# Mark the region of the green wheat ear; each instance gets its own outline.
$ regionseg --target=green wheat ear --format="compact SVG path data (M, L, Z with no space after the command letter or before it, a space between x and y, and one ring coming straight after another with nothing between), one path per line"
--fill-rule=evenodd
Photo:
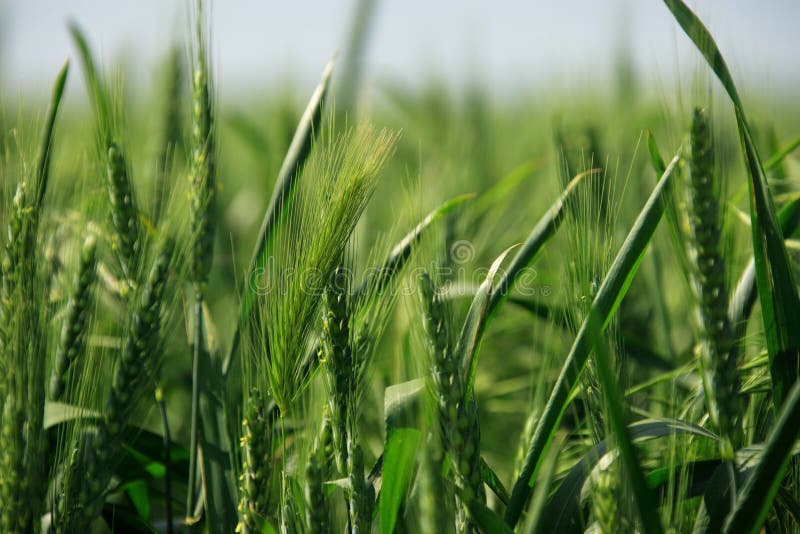
M135 262L137 258L140 245L140 232L139 215L132 183L130 178L126 161L120 148L114 143L110 142L106 150L107 160L107 186L111 210L111 218L114 229L112 245L115 250L124 275L130 278L135 271Z
M69 369L79 355L83 352L85 345L86 332L88 327L92 303L92 287L96 279L96 239L91 234L84 242L81 250L79 267L74 279L72 292L68 302L66 315L63 322L58 346L49 385L49 392L52 400L59 400L63 395L66 384L66 375Z
M322 533L330 531L330 526L328 504L323 483L323 469L320 463L319 455L317 450L312 450L305 468L306 525L307 523L308 532L318 532Z
M354 378L353 357L350 339L350 289L348 269L340 266L334 272L331 281L324 290L323 303L323 351L329 378L330 395L329 407L332 424L331 428L337 467L340 474L346 473L347 461L347 435L349 410L353 396Z
M129 421L133 409L140 398L148 376L152 376L158 363L165 295L174 246L171 240L166 240L161 246L133 308L126 337L112 376L112 382L102 419L96 429L86 428L79 433L77 445L67 466L63 486L57 500L54 516L54 527L57 532L77 532L87 529L102 510L106 490L111 480L113 463L121 448L122 430Z
M461 370L453 350L452 328L449 323L449 313L430 276L424 272L418 278L423 311L423 323L428 354L428 360L430 387L438 409L438 418L446 452L450 455L461 502L456 527L459 532L473 528L467 521L466 503L472 500L485 501L480 453L480 435L477 409L473 396L466 398Z
M694 111L690 133L689 186L687 190L687 217L688 221L687 252L690 268L689 274L696 305L695 313L698 330L698 341L696 347L699 359L707 407L711 418L722 436L722 454L727 459L733 459L734 447L738 444L740 432L740 410L739 387L733 332L727 314L728 291L725 276L725 261L720 250L721 220L717 198L720 188L714 173L714 149L711 128L705 111L699 108Z
M214 239L216 191L215 173L216 169L213 106L208 62L205 42L202 33L202 18L198 17L198 38L193 81L192 151L190 166L191 201L190 210L190 226L192 233L192 242L190 267L192 280L196 287L200 288L206 284L212 263Z
M270 501L271 477L273 465L272 458L272 438L277 420L278 413L275 405L270 403L255 387L245 399L245 415L242 421L242 435L240 441L242 457L242 470L239 482L240 501L238 507L240 522L238 531L259 531L268 513Z

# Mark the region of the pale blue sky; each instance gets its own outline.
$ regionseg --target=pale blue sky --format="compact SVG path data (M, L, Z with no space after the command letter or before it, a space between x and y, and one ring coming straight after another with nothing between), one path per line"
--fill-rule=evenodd
M600 83L611 67L618 44L629 43L643 82L660 84L673 79L678 72L695 72L698 58L660 0L439 1L435 0L378 0L366 61L367 81L399 80L412 87L433 73L447 79L454 85L473 77L483 78L490 89L504 91L524 86L558 85L572 87ZM66 30L66 21L75 19L85 30L105 65L124 57L134 83L150 84L158 60L178 33L185 30L188 1L142 0L131 2L92 0L7 0L0 3L0 77L7 100L23 93L45 93L64 58L75 54ZM214 57L221 94L232 96L246 88L265 87L291 75L299 85L313 84L331 53L345 44L353 1L260 1L227 0L213 3ZM729 62L735 77L742 83L757 85L767 92L786 92L800 84L800 0L697 0L690 3L708 23ZM72 94L80 90L80 84L72 82Z

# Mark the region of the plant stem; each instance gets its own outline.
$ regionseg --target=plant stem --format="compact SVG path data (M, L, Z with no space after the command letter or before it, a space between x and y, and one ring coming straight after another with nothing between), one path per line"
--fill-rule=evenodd
M198 452L198 420L200 391L199 390L199 367L202 333L202 309L203 297L202 292L196 288L195 293L193 354L192 361L192 386L191 409L190 438L190 455L189 474L187 490L186 513L187 522L191 519L191 515L195 502L195 491L197 476Z
M165 482L166 534L173 534L172 496L171 471L171 455L170 448L171 438L166 407L163 397L163 389L159 386L156 390L156 401L159 409L161 421L164 450Z

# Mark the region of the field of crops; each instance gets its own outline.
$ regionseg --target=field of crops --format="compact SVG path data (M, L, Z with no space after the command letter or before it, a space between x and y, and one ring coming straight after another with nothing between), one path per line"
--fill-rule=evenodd
M218 100L208 17L198 2L183 44L165 59L152 92L129 99L124 77L93 54L92 28L71 24L71 59L55 77L50 101L16 109L6 100L0 122L0 533L19 532L431 532L545 533L600 532L800 532L800 405L799 182L800 109L795 102L762 102L757 80L734 80L710 32L682 0L663 0L682 39L694 44L700 69L693 89L675 94L646 92L621 74L614 91L569 101L552 96L496 102L477 84L454 91L435 83L413 90L389 85L380 104L360 107L357 63L349 56L327 64L317 87L277 91L235 105ZM61 105L65 87L82 76L88 89L85 108Z

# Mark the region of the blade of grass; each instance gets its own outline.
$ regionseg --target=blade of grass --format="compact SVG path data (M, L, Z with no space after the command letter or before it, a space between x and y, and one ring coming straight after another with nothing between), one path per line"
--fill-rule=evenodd
M495 278L505 258L517 245L513 245L501 253L492 264L483 282L480 286L473 300L463 325L458 343L455 352L455 357L466 373L466 384L464 393L465 399L471 398L477 369L479 345L484 331L488 314L488 308L493 290Z
M69 61L67 60L62 67L57 76L53 87L52 94L41 145L38 157L37 174L36 210L39 211L43 202L49 180L49 176L54 127L61 101L69 70Z
M539 468L567 406L567 402L579 379L591 349L587 326L585 320L577 335L537 426L519 476L514 485L505 516L506 522L512 527L516 524L529 497ZM590 308L600 317L604 329L627 291L664 211L663 197L679 159L680 151L670 162L632 228L601 285Z
M756 533L760 531L780 487L792 454L793 445L800 434L800 382L796 382L787 395L782 410L759 461L754 470L739 492L734 510L725 523L724 533Z
M664 531L661 523L655 498L647 484L626 420L624 397L617 383L617 378L611 364L608 346L601 329L601 320L596 309L592 309L587 318L588 331L595 351L595 362L602 391L605 398L610 427L618 448L625 472L629 480L641 523L642 531L647 534L657 534Z
M272 237L286 207L291 200L295 186L310 152L315 135L319 131L323 116L322 113L334 65L335 58L329 61L324 71L320 82L313 93L301 118L279 172L272 195L264 215L245 279L245 286L243 290L238 322L228 351L222 365L222 377L227 377L232 361L238 350L242 328L248 319L257 294L249 282L263 266L268 254Z
M111 108L108 96L104 88L98 75L93 56L87 40L83 32L75 22L69 22L68 28L74 42L77 47L82 64L87 87L89 91L91 100L96 110L101 137L103 147L107 147L110 142L111 131L110 130Z
M380 531L388 533L394 532L398 513L407 493L412 479L417 451L421 440L421 431L414 428L399 428L392 432L387 441L384 451L384 464L379 503Z
M773 381L773 402L776 408L780 407L786 394L797 378L800 361L800 329L793 326L793 320L800 316L800 302L784 242L767 184L765 172L751 135L740 97L723 57L712 36L694 12L690 10L682 0L663 0L677 21L707 61L733 102L746 167L749 177L751 223L756 277L771 364L770 370Z

